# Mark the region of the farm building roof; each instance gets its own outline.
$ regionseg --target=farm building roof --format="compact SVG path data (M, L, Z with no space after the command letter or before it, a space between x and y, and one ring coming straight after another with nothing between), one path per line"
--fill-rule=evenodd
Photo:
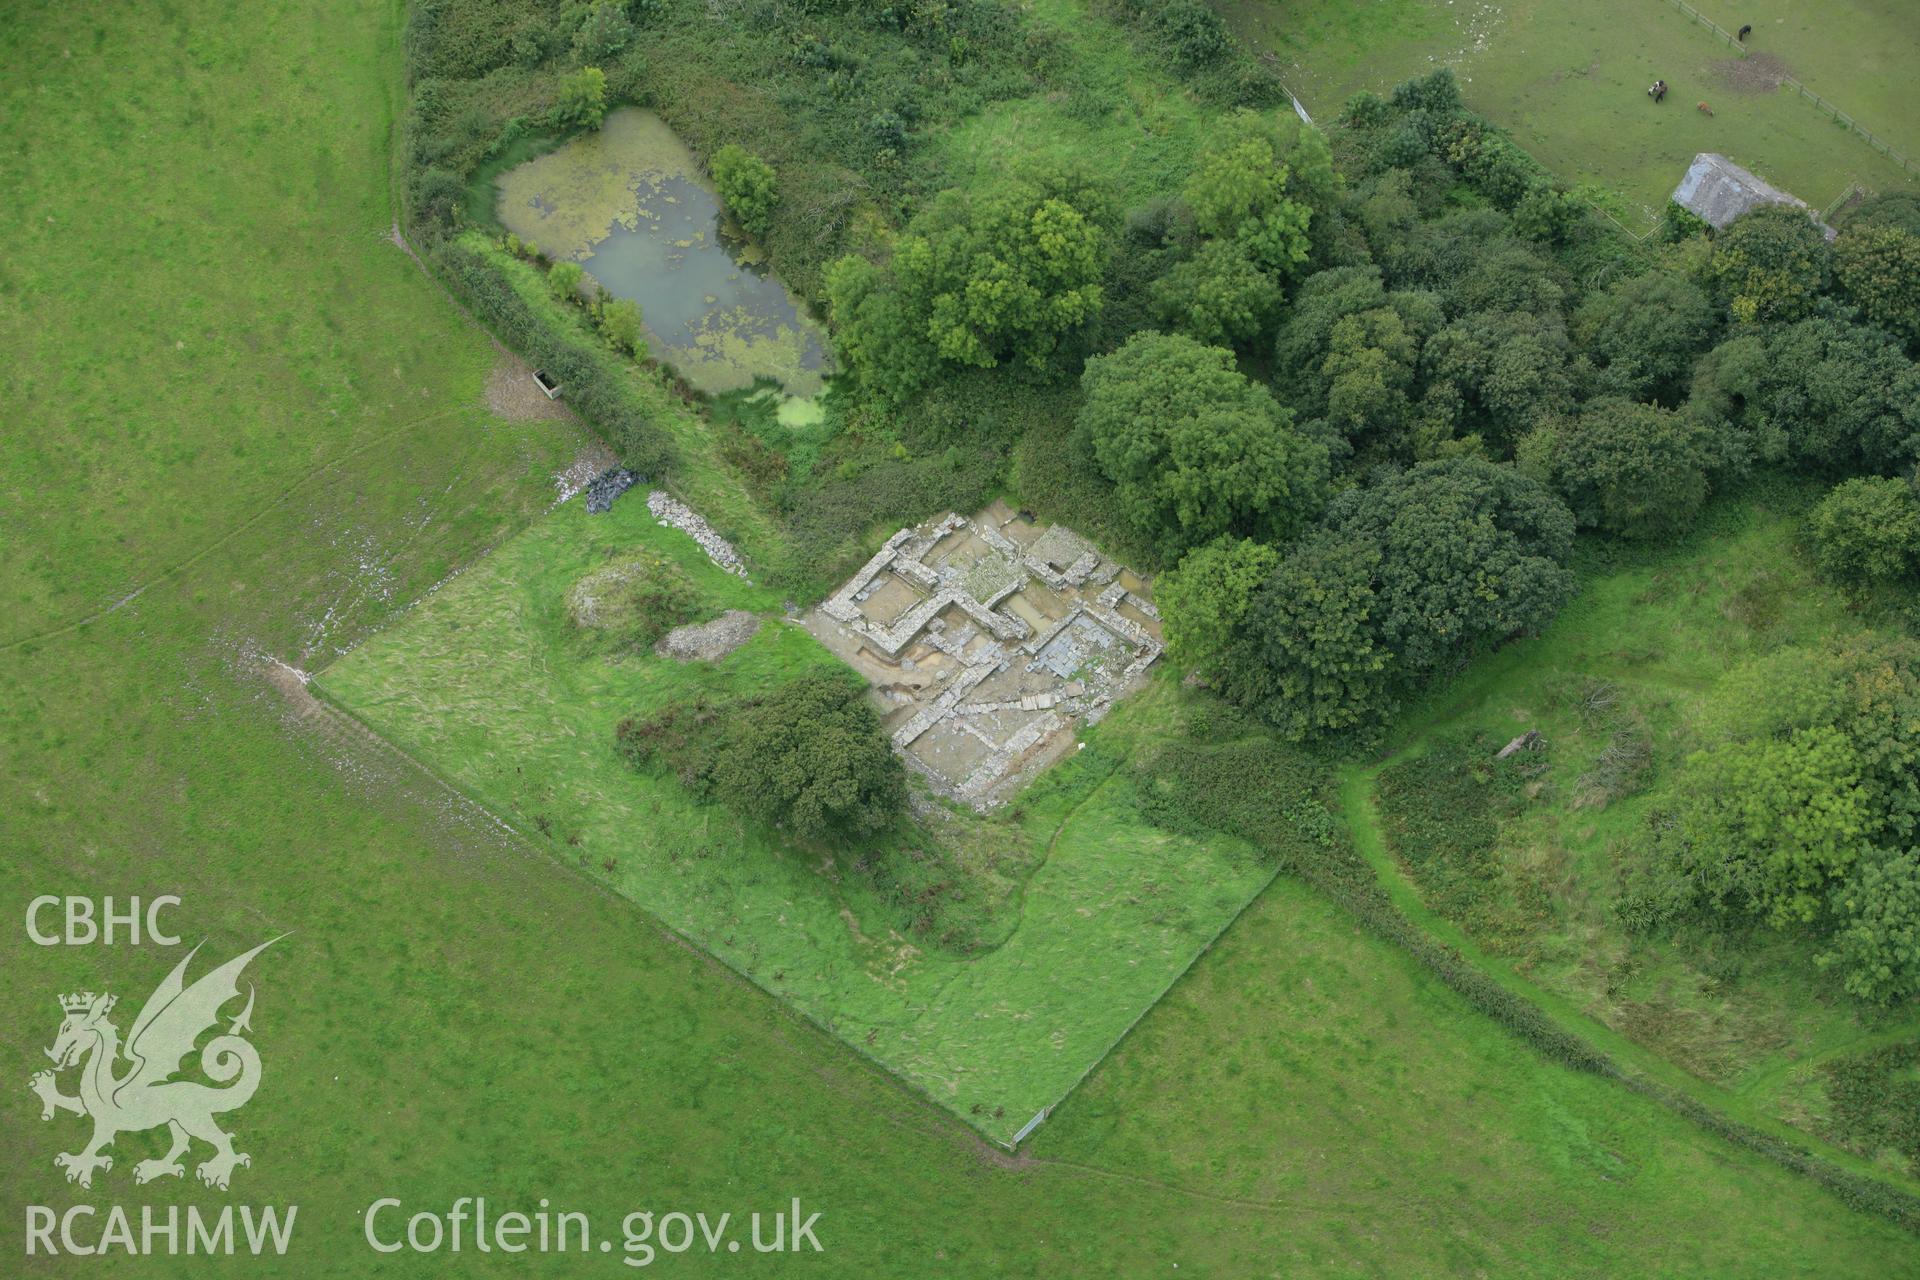
M1698 153L1671 197L1674 201L1720 230L1745 213L1768 204L1786 204L1814 213L1805 202L1769 183L1718 153ZM1832 239L1833 230L1820 223L1824 233Z

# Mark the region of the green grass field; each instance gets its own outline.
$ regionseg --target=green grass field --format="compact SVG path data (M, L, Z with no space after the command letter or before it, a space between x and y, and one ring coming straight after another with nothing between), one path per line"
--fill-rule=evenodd
M1243 39L1280 57L1289 85L1316 116L1333 114L1360 89L1381 92L1443 64L1456 69L1469 106L1495 120L1558 177L1618 193L1617 215L1636 233L1652 223L1696 152L1718 151L1821 209L1855 183L1872 190L1903 189L1919 181L1791 91L1737 87L1736 76L1753 73L1721 39L1662 0L1585 4L1570 0L1285 0L1220 0L1215 5ZM1807 6L1784 0L1747 5L1715 0L1694 6L1730 30L1752 22L1751 45L1920 164L1920 82L1911 73L1920 49L1920 13L1890 0L1850 0L1839 6ZM1655 77L1667 79L1672 93L1657 107L1644 93ZM1694 108L1702 100L1714 110L1710 117Z
M636 493L599 518L573 502L494 554L391 629L320 674L319 688L362 720L527 833L542 833L557 857L575 863L989 1135L1004 1141L1073 1086L1273 875L1255 854L1227 839L1197 841L1149 828L1132 815L1132 783L1121 769L1137 743L1174 732L1180 715L1172 678L1124 704L998 823L947 819L967 843L1011 863L987 949L964 956L939 948L875 893L852 848L800 849L716 806L695 805L673 776L638 776L613 751L613 724L694 698L763 689L797 670L838 664L802 627L780 620L778 595L715 569L689 536L657 525ZM563 608L568 587L610 556L640 548L678 561L703 590L710 613L741 607L768 615L756 639L715 665L632 654L615 661L584 655ZM900 846L874 856L910 857Z
M34 1278L78 1274L74 1259L21 1256L22 1205L298 1204L297 1232L285 1259L92 1258L86 1272L125 1276L593 1275L595 1267L557 1255L379 1256L363 1244L360 1215L377 1196L441 1210L463 1194L529 1207L540 1197L611 1220L632 1209L770 1210L797 1196L824 1213L814 1274L886 1277L1037 1275L1461 1274L1887 1277L1911 1269L1912 1237L1606 1083L1547 1065L1319 900L1277 883L1014 1159L998 1158L957 1122L721 966L679 944L621 897L511 838L427 777L282 695L259 655L315 666L400 619L409 602L536 519L582 436L568 424L502 422L483 407L492 346L385 237L390 225L388 130L402 72L397 4L233 7L186 1L97 12L17 6L0 32L0 165L18 215L0 273L0 342L8 352L12 415L0 441L0 849L0 969L12 1075L0 1106L0 1271ZM263 1090L231 1123L254 1158L228 1198L189 1181L134 1188L126 1166L161 1149L157 1136L122 1139L115 1169L89 1192L62 1182L51 1156L79 1145L74 1117L43 1125L24 1083L56 1029L61 991L108 988L137 1002L178 958L170 949L32 947L19 924L33 895L181 895L180 932L226 955L290 930L256 965ZM740 1272L734 1259L691 1254L660 1264L678 1273Z
M1391 756L1393 763L1355 778L1377 779L1384 842L1399 874L1447 895L1439 903L1513 977L1694 1078L1715 1104L1751 1120L1807 1121L1821 1110L1805 1093L1809 1067L1860 1049L1920 1037L1920 1018L1872 1015L1812 966L1806 941L1761 929L1672 939L1631 937L1611 911L1617 865L1644 830L1648 813L1673 805L1678 764L1701 745L1722 678L1741 661L1860 629L1840 595L1814 577L1797 548L1799 502L1785 493L1768 502L1726 504L1714 511L1713 530L1678 548L1596 577L1544 635L1492 657L1439 697ZM1507 810L1498 810L1489 855L1495 874L1461 893L1409 866L1410 841L1431 840L1451 815L1432 811L1436 780L1421 773L1429 762L1446 777L1459 777L1468 766L1457 756L1432 754L1477 733L1467 752L1504 743L1528 729L1540 729L1549 744ZM1598 783L1600 755L1623 737L1646 744L1644 780L1616 798ZM1451 801L1460 810L1477 803L1468 795Z

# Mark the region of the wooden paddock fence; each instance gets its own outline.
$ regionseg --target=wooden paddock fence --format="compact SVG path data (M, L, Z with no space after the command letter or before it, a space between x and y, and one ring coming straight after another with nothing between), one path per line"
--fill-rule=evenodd
M1900 152L1849 114L1793 77L1783 76L1780 82L1828 116L1865 140L1873 148L1909 174L1920 176L1920 166ZM1750 50L1734 35L1683 0L1664 1L1718 37L1744 59Z

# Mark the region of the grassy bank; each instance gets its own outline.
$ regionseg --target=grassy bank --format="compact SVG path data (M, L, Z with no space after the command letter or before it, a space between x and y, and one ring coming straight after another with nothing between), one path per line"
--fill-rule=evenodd
M1772 502L1730 503L1717 512L1713 530L1677 548L1598 575L1548 632L1482 663L1417 719L1386 767L1354 772L1347 785L1350 812L1371 829L1368 850L1411 909L1480 955L1480 962L1583 1026L1609 1052L1640 1063L1748 1123L1799 1122L1813 1136L1825 1132L1812 1118L1824 1112L1806 1069L1867 1047L1920 1036L1911 1013L1880 1014L1845 995L1836 977L1814 970L1805 938L1757 927L1696 925L1675 936L1638 936L1623 924L1617 900L1623 867L1644 838L1649 815L1675 806L1680 767L1718 713L1717 691L1728 671L1744 660L1860 629L1836 592L1816 580L1799 555L1797 502L1785 493ZM1544 749L1495 767L1493 751L1528 729L1543 733Z

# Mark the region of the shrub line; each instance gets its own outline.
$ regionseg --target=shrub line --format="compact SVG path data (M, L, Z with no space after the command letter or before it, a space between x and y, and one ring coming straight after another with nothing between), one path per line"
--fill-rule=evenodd
M1288 860L1286 868L1349 912L1375 935L1396 945L1456 994L1553 1061L1613 1080L1731 1142L1819 1183L1850 1207L1875 1214L1908 1231L1920 1235L1920 1196L1846 1169L1811 1150L1733 1118L1685 1092L1630 1069L1561 1024L1534 1003L1516 994L1471 963L1458 949L1431 936L1393 903L1371 864L1350 845L1332 861ZM1345 815L1351 832L1353 815Z

